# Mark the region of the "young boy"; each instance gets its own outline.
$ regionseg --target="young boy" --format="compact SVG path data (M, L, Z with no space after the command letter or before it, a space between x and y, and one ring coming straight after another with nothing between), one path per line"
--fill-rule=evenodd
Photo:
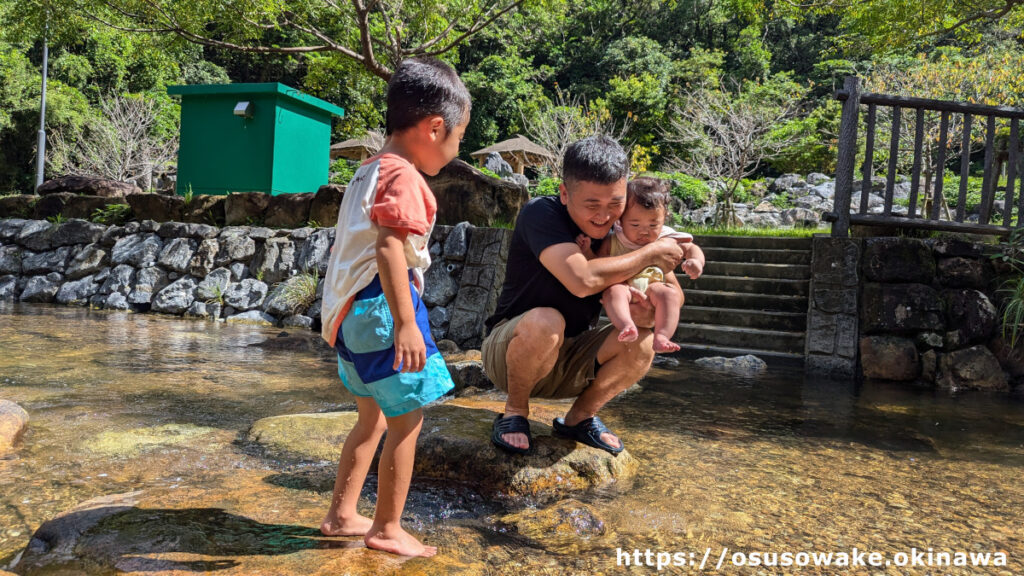
M366 161L356 172L343 197L336 229L336 241L325 278L322 336L338 351L340 379L357 398L358 420L344 443L330 507L321 525L321 533L331 536L363 535L366 546L404 556L434 556L436 547L425 546L401 527L400 521L411 479L417 438L422 424L422 406L441 397L455 386L431 337L426 307L420 298L423 288L423 271L429 267L428 241L435 219L436 201L420 172L435 175L456 156L470 117L470 95L452 68L436 59L403 60L388 83L385 144L379 154ZM373 520L357 514L357 502L375 452L385 429L387 436L379 462L377 507Z
M618 256L636 250L661 238L669 237L680 240L691 240L680 244L684 253L683 271L693 280L702 274L705 261L703 253L692 241L692 235L675 231L664 224L670 193L666 183L657 179L641 177L628 182L626 208L606 242L603 242L596 255L590 250L590 239L582 235L577 241L587 256ZM630 300L636 295L647 295L655 309L654 351L658 353L674 352L681 348L671 340L679 323L679 315L684 296L672 271L666 272L656 267L648 267L627 282L610 286L603 292L602 301L607 317L619 331L618 341L629 342L637 340L638 331L629 311Z

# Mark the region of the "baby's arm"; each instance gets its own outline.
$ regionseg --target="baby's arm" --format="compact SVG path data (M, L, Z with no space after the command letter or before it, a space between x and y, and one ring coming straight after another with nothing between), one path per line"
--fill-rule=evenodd
M690 279L697 279L702 275L705 264L705 257L701 248L692 242L682 243L679 245L683 250L684 260L681 266L682 271L688 275Z
M591 246L591 238L590 238L584 234L579 234L576 239L576 243L587 260L591 260L597 257Z

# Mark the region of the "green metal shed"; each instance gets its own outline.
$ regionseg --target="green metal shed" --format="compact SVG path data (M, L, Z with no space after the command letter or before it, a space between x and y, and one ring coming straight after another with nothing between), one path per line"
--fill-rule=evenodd
M177 192L184 195L190 188L194 194L226 194L232 192L262 192L274 195L286 193L314 192L328 180L331 126L331 116L344 116L344 109L279 83L168 86L168 94L181 96L181 128L178 158Z

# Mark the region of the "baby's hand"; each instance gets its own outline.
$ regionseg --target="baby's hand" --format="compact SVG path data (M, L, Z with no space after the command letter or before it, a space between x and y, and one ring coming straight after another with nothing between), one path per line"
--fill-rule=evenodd
M595 258L595 255L591 248L591 238L584 234L580 234L576 239L576 242L579 247L581 251L588 260Z
M681 266L682 271L687 274L689 278L694 280L700 277L703 272L703 264L695 259L691 258L684 261Z

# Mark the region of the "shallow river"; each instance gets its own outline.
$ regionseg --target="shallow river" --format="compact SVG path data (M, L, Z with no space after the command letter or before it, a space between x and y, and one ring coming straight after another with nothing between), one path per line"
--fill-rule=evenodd
M719 375L686 364L656 367L641 384L609 405L601 416L640 461L640 472L630 487L580 497L603 519L605 535L596 541L529 538L495 520L506 512L467 491L413 481L407 527L441 550L436 560L376 561L362 549L354 573L594 574L657 573L655 567L624 567L638 559L633 550L681 554L672 559L699 562L710 548L708 567L670 568L662 573L783 574L1024 574L1024 401L975 393L954 397L932 391L876 384L859 386L807 379L797 370L775 370L754 379ZM329 498L318 483L302 482L304 471L269 460L241 442L253 421L271 415L351 409L353 398L338 384L332 357L320 349L278 351L250 346L276 337L280 330L57 307L0 304L0 398L16 401L31 414L30 429L17 452L0 461L0 570L12 563L41 523L89 498L140 490L243 490L252 483L269 484L286 496L259 514L262 524L310 539ZM850 552L854 547L899 561L914 548L924 552L1005 553L1009 563L1001 567L753 568L729 564L755 552ZM353 551L359 545L282 547L275 538L266 538L267 548L204 550L210 557L309 554L310 568ZM183 564L185 572L246 573L237 562ZM374 477L364 492L364 510L372 514ZM712 569L725 547L727 561L720 571Z

